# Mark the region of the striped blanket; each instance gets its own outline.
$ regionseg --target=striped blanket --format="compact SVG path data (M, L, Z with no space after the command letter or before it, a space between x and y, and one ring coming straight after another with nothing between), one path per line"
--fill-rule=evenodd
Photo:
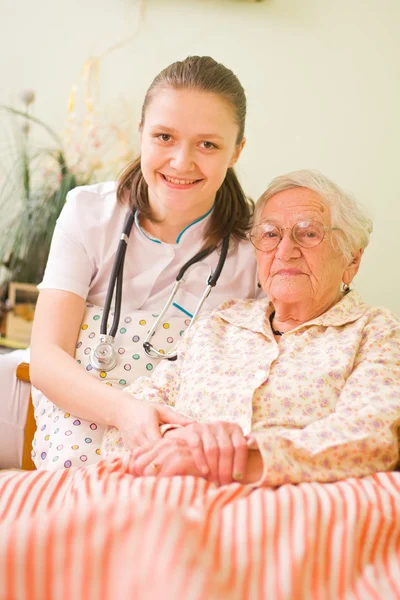
M238 484L218 488L200 479L185 476L171 479L134 478L128 460L117 459L88 467L55 472L0 472L0 600L132 600L211 600L215 599L246 600L268 599L277 600L400 599L400 473L381 473L362 479L351 479L333 484L286 485L276 489L252 489Z

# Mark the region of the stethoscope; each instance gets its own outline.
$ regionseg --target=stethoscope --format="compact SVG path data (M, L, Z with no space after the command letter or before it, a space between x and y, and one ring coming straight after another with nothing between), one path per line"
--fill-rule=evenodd
M100 329L99 341L90 353L90 363L96 369L102 371L110 371L117 365L118 355L113 346L119 323L121 311L123 272L126 250L135 217L135 211L131 211L127 218L119 242L109 282ZM152 358L159 358L171 360L176 360L177 354L176 349L166 353L161 353L154 348L150 341L157 330L165 314L171 305L180 287L184 282L184 276L190 267L204 259L216 249L215 245L200 251L182 266L178 274L170 296L165 306L149 331L143 343L143 347L147 355ZM217 284L226 259L229 246L229 234L223 238L219 260L215 271L209 275L206 288L198 303L189 326L188 330L192 327L213 287ZM110 312L111 303L115 292L115 305L112 326L107 334L107 323Z

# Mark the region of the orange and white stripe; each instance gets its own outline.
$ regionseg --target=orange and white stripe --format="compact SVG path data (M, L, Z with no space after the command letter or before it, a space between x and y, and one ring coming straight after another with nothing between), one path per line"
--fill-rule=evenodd
M200 479L179 476L172 479L134 478L130 472L129 461L117 459L84 469L54 472L0 472L0 600L107 600L111 598L145 600L173 599L208 600L218 599L239 600L270 598L276 600L383 600L400 599L400 473L382 473L362 479L351 479L333 484L314 484L286 485L276 489L252 489L238 484L218 488Z

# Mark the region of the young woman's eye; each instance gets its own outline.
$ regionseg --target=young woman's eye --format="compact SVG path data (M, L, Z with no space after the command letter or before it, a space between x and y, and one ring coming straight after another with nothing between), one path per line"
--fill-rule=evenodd
M155 136L159 139L159 140L163 142L167 142L171 141L171 135L169 134L162 133Z
M204 141L202 142L201 143L202 147L208 150L209 149L214 149L218 147L213 143L208 141Z

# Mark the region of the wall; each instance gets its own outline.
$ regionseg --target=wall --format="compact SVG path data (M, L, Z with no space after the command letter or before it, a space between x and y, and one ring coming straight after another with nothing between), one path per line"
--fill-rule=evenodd
M388 306L400 314L400 198L397 174L399 170L400 98L399 66L400 52L400 3L396 0L267 0L255 4L237 0L147 0L143 22L135 38L125 46L110 53L101 60L100 89L103 106L112 107L121 97L131 101L133 118L138 119L143 94L152 77L164 66L189 54L209 54L233 68L245 86L248 96L247 146L240 161L239 170L246 191L255 198L263 191L272 177L290 170L307 167L320 169L366 205L374 218L374 233L355 284L367 301ZM0 102L13 100L21 88L32 87L37 90L36 113L60 131L63 127L66 101L71 85L79 80L82 63L89 55L100 55L114 44L129 37L134 30L139 6L139 0L69 0L68 4L50 0L0 0L0 53L1 57Z

